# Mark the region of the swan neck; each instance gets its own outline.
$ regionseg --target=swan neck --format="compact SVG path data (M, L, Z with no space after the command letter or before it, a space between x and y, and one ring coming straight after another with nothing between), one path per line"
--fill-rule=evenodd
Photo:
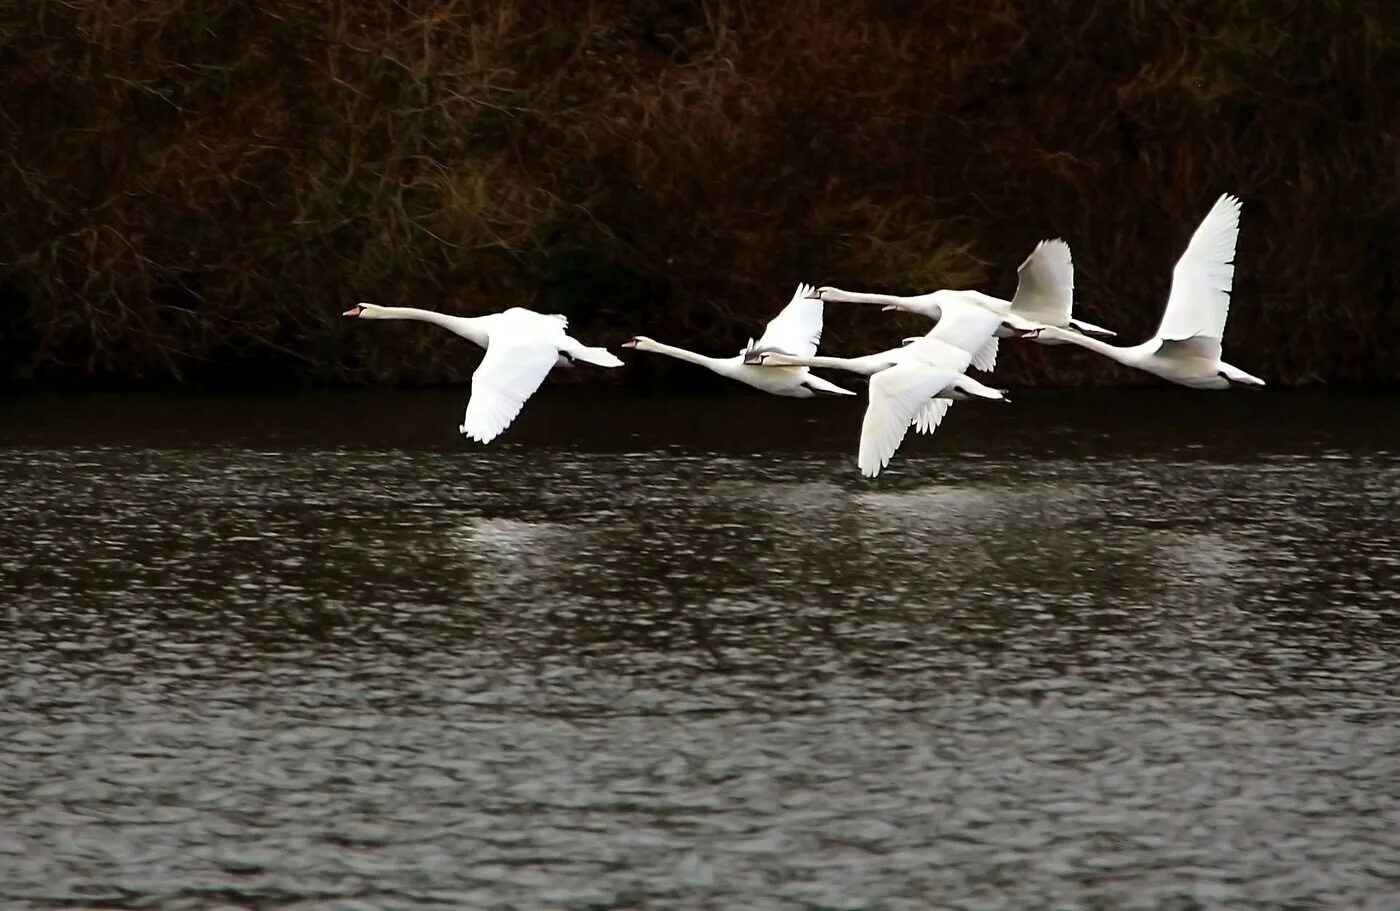
M1070 332L1056 328L1043 331L1060 340L1094 352L1120 362L1126 362L1128 349L1109 344L1091 336L1076 332Z
M641 346L645 350L664 355L712 369L720 362L714 358L681 348L654 341L650 341Z
M856 292L833 288L823 294L823 300L839 302L864 303L899 307L908 303L909 298L886 294L865 292Z
M483 347L487 345L487 333L480 317L459 317L424 309L405 307L380 307L378 318L422 321L439 326L455 333Z

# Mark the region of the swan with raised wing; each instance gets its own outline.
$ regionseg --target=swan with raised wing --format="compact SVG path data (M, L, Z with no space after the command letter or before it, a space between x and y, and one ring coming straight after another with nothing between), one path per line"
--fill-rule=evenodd
M938 427L953 399L972 397L1005 401L1004 393L964 374L973 357L968 351L932 334L908 341L901 347L855 358L806 356L800 357L754 346L745 357L746 362L762 369L782 369L786 367L825 367L870 376L869 401L862 429L857 465L866 477L875 477L887 465L913 423L920 432L931 433ZM946 321L950 328L958 320L980 320L989 338L996 320L959 313Z
M746 354L752 350L773 351L796 357L815 357L823 326L823 304L810 285L800 284L785 308L768 323L763 334L757 341L751 340L739 354L728 358L712 357L658 342L646 336L638 336L624 343L622 347L661 354L704 367L718 374L775 395L807 398L818 394L851 395L856 394L811 373L806 366L765 367L745 362Z
M459 432L481 443L489 443L511 424L528 398L535 393L551 368L579 361L602 367L620 367L623 362L604 347L586 346L566 333L567 320L563 315L541 313L517 307L498 313L477 317L460 317L417 308L380 306L362 302L344 312L343 316L362 319L423 321L440 326L486 349L486 354L472 376L471 393Z
M1119 347L1053 327L1035 331L1041 338L1074 344L1172 382L1196 388L1223 389L1233 384L1264 386L1264 381L1222 361L1222 340L1230 304L1241 204L1239 198L1223 193L1201 223L1174 268L1171 289L1160 326L1152 338L1137 346Z
M899 310L915 313L937 321L952 315L982 311L996 315L997 322L994 334L996 338L1037 337L1037 330L1056 327L1078 332L1114 335L1110 330L1073 318L1073 269L1069 246L1061 239L1041 241L1018 268L1018 287L1013 299L1009 301L976 291L946 289L920 295L904 296L865 292L854 292L828 286L817 289L817 296L825 302L847 302L877 304L888 310ZM974 352L973 368L990 371L996 362L997 346L993 340L982 350ZM1061 344L1058 339L1040 337L1044 344Z

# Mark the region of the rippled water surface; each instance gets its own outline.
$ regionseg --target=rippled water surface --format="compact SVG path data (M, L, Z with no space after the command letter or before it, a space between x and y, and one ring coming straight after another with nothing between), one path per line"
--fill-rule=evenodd
M907 445L888 475L869 483L852 466L860 404L734 396L629 398L546 390L499 445L483 450L455 440L461 392L283 397L0 399L0 906L12 908L1022 909L1395 908L1400 891L1400 549L1396 519L1400 461L1395 398L1156 391L1018 396L1010 407L957 406L937 436Z

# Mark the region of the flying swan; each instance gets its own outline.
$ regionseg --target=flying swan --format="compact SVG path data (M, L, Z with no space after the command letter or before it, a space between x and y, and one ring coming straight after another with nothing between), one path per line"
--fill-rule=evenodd
M716 358L657 342L647 336L638 336L624 343L622 347L657 353L702 366L718 374L776 395L806 398L819 394L850 395L856 394L811 373L805 366L764 367L745 363L746 352L756 349L779 352L798 357L813 357L816 353L823 326L823 303L815 297L811 285L800 284L785 308L768 323L763 334L756 342L751 339L747 347L734 357Z
M1152 338L1137 346L1120 347L1051 327L1037 332L1042 338L1074 344L1175 383L1202 389L1225 389L1233 383L1263 387L1264 381L1222 361L1222 338L1229 310L1241 201L1230 194L1222 194L1200 225L1174 268L1172 286L1160 326Z
M417 308L385 307L362 302L344 312L343 316L363 319L414 320L436 324L486 349L486 354L472 376L471 393L459 432L480 443L489 443L511 424L528 398L536 392L552 366L568 366L577 361L610 368L622 366L622 361L604 348L586 346L566 333L567 319L559 314L542 314L519 307L480 317L459 317Z
M1004 394L964 374L973 356L966 350L930 334L897 348L856 358L794 356L754 346L746 356L746 362L764 370L796 366L840 369L870 377L869 402L863 422L857 465L865 477L875 477L887 466L913 423L920 432L932 433L936 429L954 398L973 397L1006 401ZM982 320L989 338L996 324Z

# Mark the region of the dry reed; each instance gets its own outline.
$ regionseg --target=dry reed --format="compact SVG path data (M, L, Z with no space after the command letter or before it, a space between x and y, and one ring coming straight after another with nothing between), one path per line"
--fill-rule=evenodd
M968 286L1009 294L1016 265L1039 237L1064 236L1075 250L1081 312L1135 340L1153 329L1178 251L1217 193L1229 189L1247 201L1227 348L1233 359L1276 382L1394 382L1400 370L1389 345L1400 264L1400 4L1333 0L990 0L986 3L798 0L786 4L495 0L325 0L289 5L218 0L56 0L5 5L0 25L0 377L8 382L151 382L248 376L262 382L462 379L475 361L452 340L427 331L349 332L337 314L356 299L475 313L520 303L569 314L582 336L614 343L637 331L727 353L779 306L797 280L902 291ZM1000 374L1008 382L1053 384L1137 379L1080 352L1017 345ZM917 326L828 307L828 346L839 351L885 343ZM670 365L649 364L631 375L667 374Z

